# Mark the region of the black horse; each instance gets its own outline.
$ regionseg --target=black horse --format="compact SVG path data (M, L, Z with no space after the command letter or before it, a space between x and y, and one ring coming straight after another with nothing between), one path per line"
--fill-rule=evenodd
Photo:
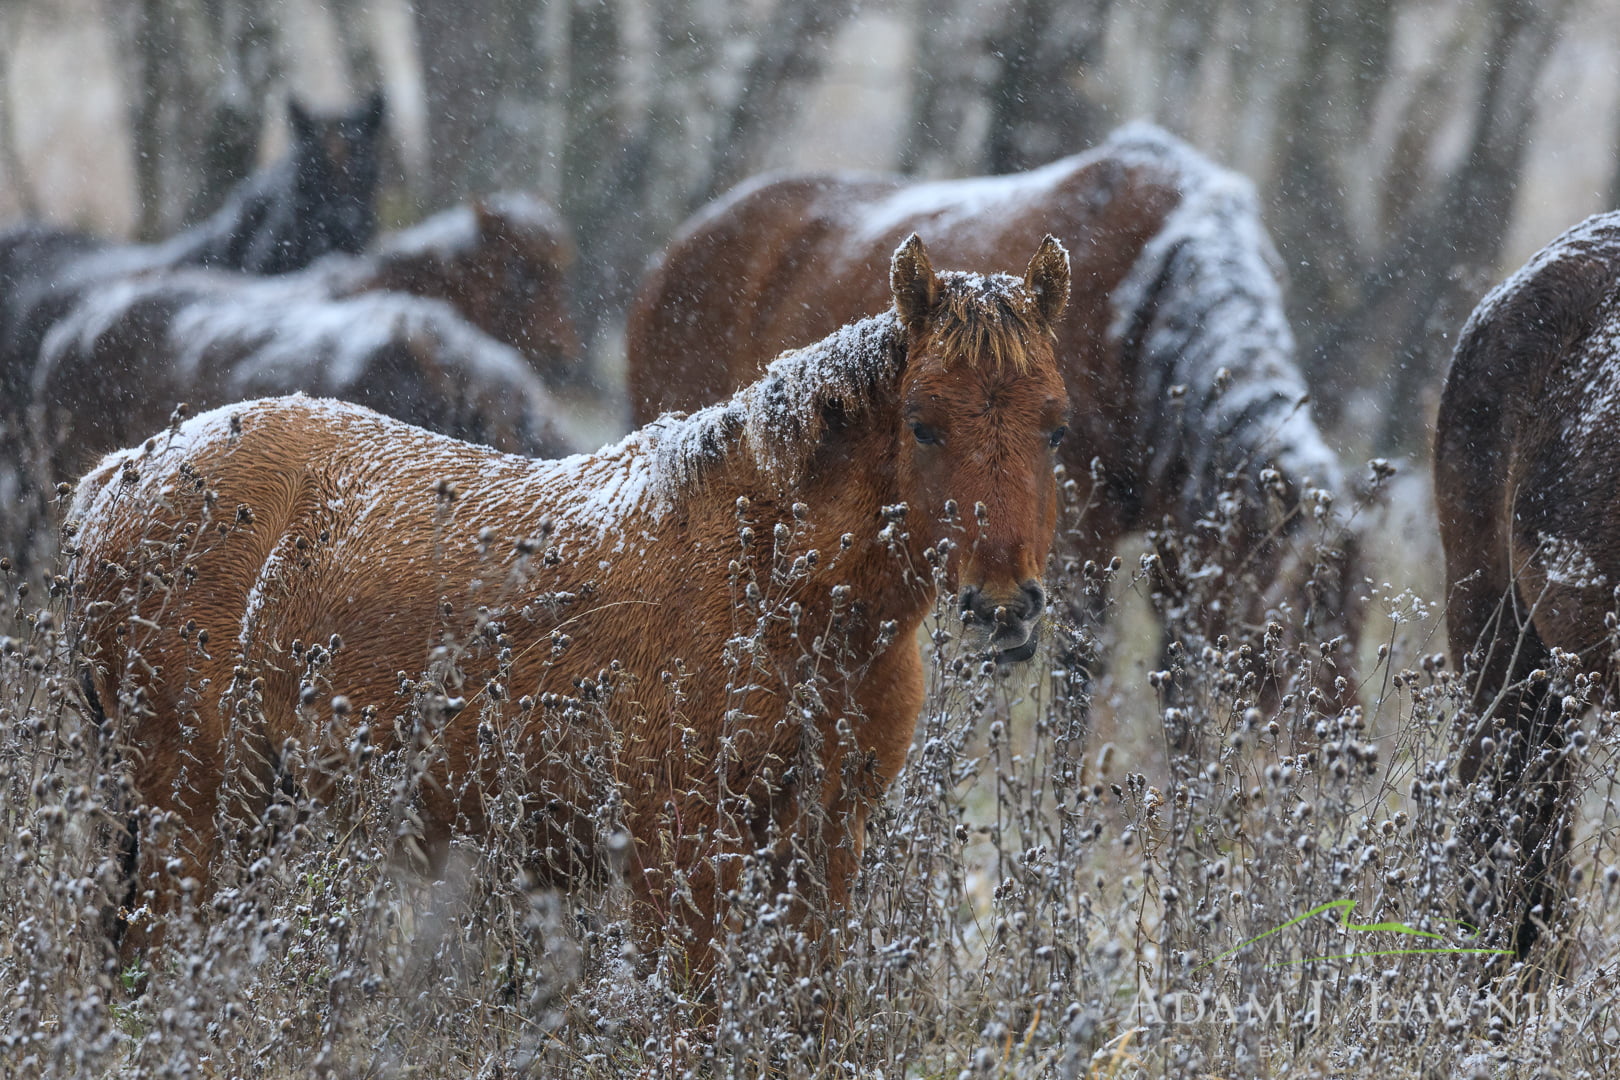
M376 235L375 191L378 177L378 141L385 110L384 96L378 90L353 111L329 116L314 115L295 99L289 101L289 120L293 137L290 153L234 190L214 216L174 238L172 256L175 264L191 264L263 274L279 274L301 269L328 252L360 253Z

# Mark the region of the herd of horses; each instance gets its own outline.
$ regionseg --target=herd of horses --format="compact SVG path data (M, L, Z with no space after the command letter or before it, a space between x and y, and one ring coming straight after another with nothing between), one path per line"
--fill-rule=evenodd
M193 412L258 395L312 392L362 402L404 419L516 453L547 455L582 449L582 441L553 392L573 393L584 384L580 353L563 282L574 251L568 230L548 204L528 194L503 192L442 213L408 230L378 238L374 205L382 103L374 98L354 113L319 118L292 104L293 138L288 156L244 183L212 217L160 244L122 245L56 226L25 225L0 234L0 495L39 523L49 519L37 494L81 472L104 452L148 437L168 424L178 404Z
M964 645L993 668L1035 656L1046 624L1098 618L1094 598L1050 591L1055 561L1107 563L1126 534L1148 530L1167 637L1250 643L1282 626L1314 643L1280 666L1258 647L1240 694L1259 703L1299 689L1326 715L1357 707L1358 563L1345 472L1313 422L1284 310L1279 270L1250 184L1155 127L1133 124L1089 151L1019 175L936 182L831 175L754 180L698 213L648 271L626 326L626 395L634 429L616 444L585 454L555 393L584 382L564 281L572 251L562 222L531 197L492 197L377 242L351 195L374 181L378 101L330 121L295 112L292 154L192 234L138 248L33 226L0 237L0 371L7 455L29 492L82 472L61 530L86 713L123 732L136 800L122 844L130 882L117 932L127 953L147 947L186 878L205 884L219 871L231 833L263 819L297 748L317 800L358 766L353 746L433 748L413 809L427 865L442 867L453 832L481 833L493 799L516 803L541 881L564 886L600 866L603 814L631 837L625 872L640 927L675 943L703 981L743 867L760 864L801 891L796 916L812 932L849 897L871 808L905 765L925 684L916 637L940 593L952 599ZM1610 540L1620 458L1609 432L1620 403L1620 216L1594 219L1557 241L1482 303L1462 333L1438 414L1435 465L1453 655L1474 693L1459 719L1462 777L1492 789L1465 824L1481 865L1468 895L1469 917L1524 950L1557 919L1569 842L1578 702L1547 669L1611 672L1620 547ZM172 848L147 842L162 822L180 825Z

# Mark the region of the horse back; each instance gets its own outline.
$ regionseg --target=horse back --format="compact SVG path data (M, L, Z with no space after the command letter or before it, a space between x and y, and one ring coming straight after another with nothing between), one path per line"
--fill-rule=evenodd
M1452 657L1481 671L1475 701L1485 705L1507 684L1546 662L1546 646L1588 651L1604 637L1603 614L1612 608L1612 588L1620 579L1620 483L1620 450L1611 437L1620 415L1620 310L1615 289L1620 277L1620 214L1591 218L1554 242L1482 301L1460 334L1440 399L1434 448L1435 495L1446 562L1448 631Z
M312 643L338 633L355 636L374 661L345 685L345 692L383 704L393 697L393 672L422 669L430 646L425 633L447 582L459 578L457 557L432 569L433 524L441 492L479 476L496 485L528 462L392 421L359 407L297 395L218 408L136 448L110 454L79 483L70 511L79 602L90 607L102 602L121 614L132 611L152 624L144 642L116 632L100 634L103 665L114 675L126 669L138 644L141 663L165 674L149 684L154 716L174 716L188 685L173 672L191 666L216 702L230 684L232 666L249 661L268 681L262 699L287 705L296 700L296 680L289 690L285 659L272 654L296 638ZM188 621L211 632L211 659L189 654L190 643L176 632ZM203 717L220 717L213 708L200 708Z
M669 409L689 410L711 403L754 378L770 359L785 349L802 346L850 322L882 311L891 303L885 268L893 249L912 231L923 237L936 264L986 273L1008 270L1050 232L1069 248L1075 287L1056 328L1059 359L1077 409L1071 457L1116 456L1132 413L1120 356L1108 339L1114 316L1109 299L1181 197L1173 176L1095 151L1016 176L916 183L893 177L831 175L769 179L746 184L694 218L649 271L634 302L627 327L628 387L633 419L639 424Z

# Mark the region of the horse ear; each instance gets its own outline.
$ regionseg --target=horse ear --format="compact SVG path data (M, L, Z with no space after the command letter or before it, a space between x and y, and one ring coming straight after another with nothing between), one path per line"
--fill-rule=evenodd
M1065 308L1070 293L1070 262L1067 250L1054 236L1048 234L1043 240L1029 263L1024 280L1025 287L1035 298L1038 310L1049 325L1053 324Z
M891 264L891 287L896 311L903 325L912 330L918 328L930 315L940 299L942 287L919 235L913 232L895 251Z
M386 96L380 88L372 91L365 101L361 117L362 130L368 134L374 133L379 130L386 112Z
M309 140L315 138L317 123L314 117L297 97L290 95L288 99L288 116L291 127L296 137L301 140Z
M475 198L472 202L472 206L477 234L484 242L498 238L503 233L503 220L500 214L488 206L483 198Z

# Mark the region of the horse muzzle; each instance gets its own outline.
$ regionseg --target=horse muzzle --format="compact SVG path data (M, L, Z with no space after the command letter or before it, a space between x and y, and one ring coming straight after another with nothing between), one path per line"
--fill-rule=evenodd
M1011 595L992 593L978 586L966 586L960 594L960 611L963 622L979 633L1000 662L1018 662L1030 659L1038 648L1040 618L1046 607L1045 590L1038 580L1024 581Z

